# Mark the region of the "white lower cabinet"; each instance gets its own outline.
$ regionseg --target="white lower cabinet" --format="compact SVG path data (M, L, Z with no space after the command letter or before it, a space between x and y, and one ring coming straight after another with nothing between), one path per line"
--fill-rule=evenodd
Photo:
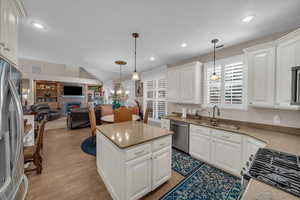
M211 147L210 136L203 135L192 133L190 135L190 154L194 157L201 160L209 162L211 161L210 157Z
M153 154L152 167L152 190L156 189L159 186L166 181L171 178L171 149L167 147L167 148L161 150Z
M121 149L114 144L101 133L97 132L97 157L96 159L98 172L105 184L113 200L137 200L144 196L151 191L152 191L171 178L171 145L172 137L171 135L128 148Z
M239 175L241 167L241 159L242 157L241 144L238 144L231 142L219 139L214 138L213 140L212 138L212 162L213 164L222 168L236 175Z
M127 195L126 193L127 198L125 199L131 200L138 199L145 195L146 194L151 191L151 156L150 154L140 158L136 159L127 163L126 166L126 188Z
M253 138L248 137L244 137L243 146L244 153L243 158L243 165L248 161L249 161L250 156L255 155L259 148L262 148L266 146L266 144L264 142L257 140Z
M201 126L190 125L190 152L191 156L213 165L229 172L237 176L240 176L240 172L245 163L249 158L249 156L256 153L259 148L267 146L266 144L260 141L248 136L244 136L240 134Z

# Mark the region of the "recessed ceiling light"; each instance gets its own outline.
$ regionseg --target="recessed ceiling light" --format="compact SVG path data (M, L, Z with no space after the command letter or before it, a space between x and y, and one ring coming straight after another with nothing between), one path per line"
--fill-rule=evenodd
M181 46L182 47L184 48L188 46L187 45L186 43L182 43Z
M155 59L156 58L152 56L148 59L150 59L150 61L154 61Z
M45 26L40 23L36 22L33 22L31 23L35 28L40 29L45 29Z
M252 15L248 16L247 16L242 19L243 22L246 23L247 23L253 20L254 18L254 16Z

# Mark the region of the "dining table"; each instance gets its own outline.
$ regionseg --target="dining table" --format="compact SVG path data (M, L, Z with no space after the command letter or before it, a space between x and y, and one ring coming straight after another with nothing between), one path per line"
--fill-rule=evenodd
M111 115L106 115L101 117L101 121L109 123L113 123L114 121L114 114L109 114ZM132 116L132 120L135 121L139 120L140 118L140 116L138 115L133 114Z

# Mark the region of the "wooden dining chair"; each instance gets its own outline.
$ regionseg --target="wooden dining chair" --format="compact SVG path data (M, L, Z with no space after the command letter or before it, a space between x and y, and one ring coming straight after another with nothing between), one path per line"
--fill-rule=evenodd
M24 163L30 163L32 162L35 166L35 168L25 169L26 174L27 172L36 171L38 175L42 173L43 166L42 168L42 160L41 151L43 144L43 140L45 128L45 125L47 121L45 119L40 122L39 121L38 130L37 141L34 146L26 147L24 147Z
M150 108L146 108L146 109L143 119L143 121L146 125L148 123L149 113L150 112L153 110Z
M88 105L88 110L90 125L91 129L92 141L93 144L96 144L96 118L94 108L90 105Z
M125 107L121 107L115 110L114 111L114 123L116 123L128 121L132 121L132 114L133 116L132 110Z

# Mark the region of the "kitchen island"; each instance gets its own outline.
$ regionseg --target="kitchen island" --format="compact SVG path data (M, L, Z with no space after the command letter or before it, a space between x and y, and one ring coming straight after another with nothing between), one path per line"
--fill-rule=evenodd
M141 122L132 121L126 122L97 126L97 167L99 175L100 175L113 199L118 200L134 200L142 197L152 191L171 178L171 144L173 132L168 130L148 125Z

